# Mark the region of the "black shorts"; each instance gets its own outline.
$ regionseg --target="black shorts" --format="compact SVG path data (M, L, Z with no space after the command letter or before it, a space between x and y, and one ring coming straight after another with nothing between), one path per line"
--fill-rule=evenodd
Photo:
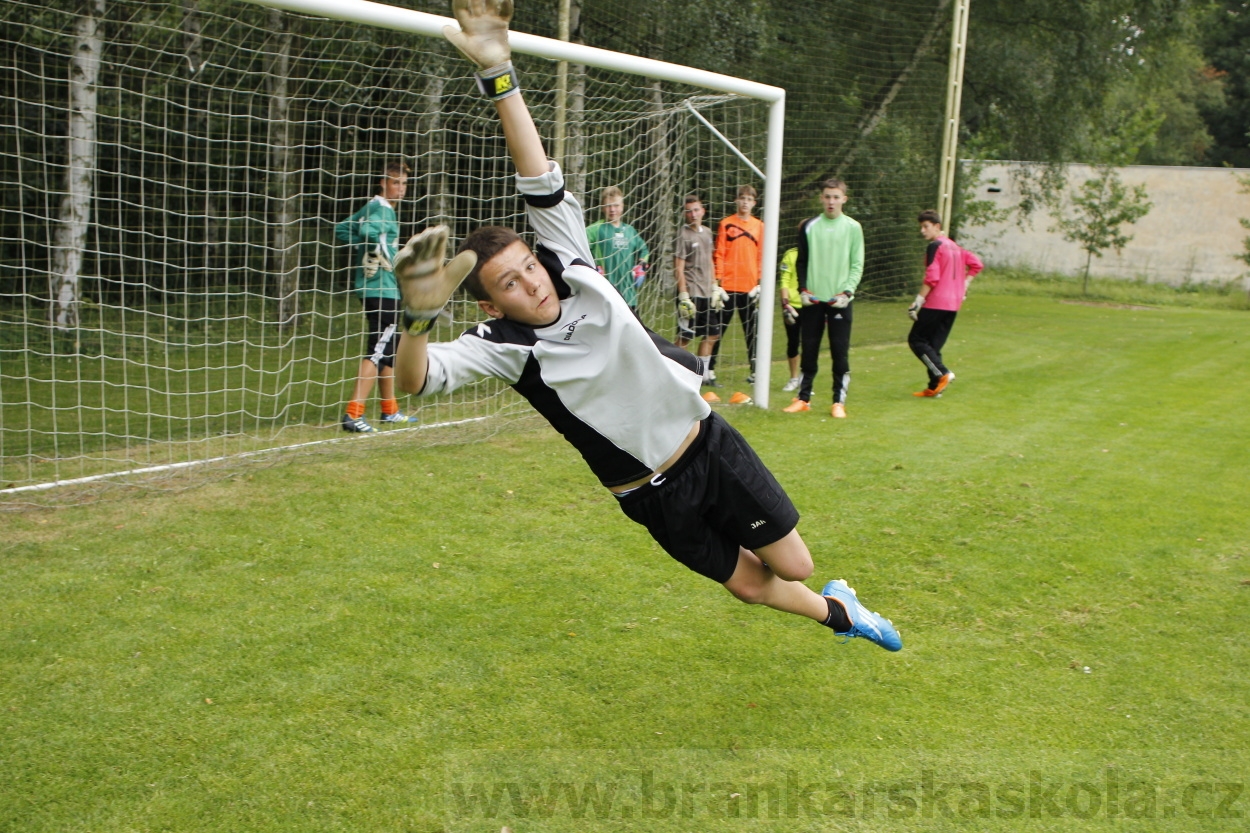
M696 309L696 315L692 318L683 318L679 311L677 319L677 336L679 340L688 341L701 337L718 337L722 334L724 327L721 311L711 311L710 304L712 299L704 297L691 297Z
M622 510L629 518L645 527L668 554L691 570L722 584L731 578L738 562L739 546L752 550L777 542L795 528L800 516L787 495L740 433L714 411L702 422L697 439L675 464L647 484L617 497Z
M365 357L379 367L393 367L395 351L399 340L398 321L400 300L396 299L377 297L366 297L363 301L369 336Z

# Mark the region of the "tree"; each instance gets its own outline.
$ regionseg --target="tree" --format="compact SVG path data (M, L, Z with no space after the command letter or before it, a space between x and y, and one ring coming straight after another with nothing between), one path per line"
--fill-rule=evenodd
M69 68L69 148L66 175L66 192L61 202L55 235L51 277L52 293L51 319L59 330L68 330L77 326L81 293L81 270L91 213L96 163L97 84L104 44L100 26L105 14L105 0L87 0L76 23L73 50Z
M1211 164L1250 168L1250 48L1250 3L1246 0L1217 0L1214 11L1208 20L1202 39L1203 51L1210 63L1209 74L1220 79L1224 88L1224 100L1200 105L1215 143L1207 156Z
M1051 212L1058 225L1053 229L1061 232L1065 240L1079 244L1087 253L1083 282L1083 293L1088 294L1088 280L1091 260L1110 248L1119 253L1133 236L1121 233L1120 228L1125 223L1132 224L1146 215L1151 207L1144 185L1135 186L1130 192L1124 185L1115 170L1108 166L1100 169L1099 175L1084 182L1079 193L1071 198L1072 208L1067 210L1061 203Z

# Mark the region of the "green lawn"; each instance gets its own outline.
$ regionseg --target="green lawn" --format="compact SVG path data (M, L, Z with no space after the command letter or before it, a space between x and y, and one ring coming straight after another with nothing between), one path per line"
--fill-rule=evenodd
M570 448L548 430L506 433L479 445L414 449L362 438L341 452L259 470L188 492L58 510L6 514L0 594L0 831L499 831L653 831L1244 830L1250 813L1250 526L1247 509L1250 432L1250 320L1240 311L1170 307L1145 310L1063 303L1051 298L980 294L969 300L945 353L959 379L941 400L913 399L924 373L902 342L902 304L861 307L848 420L828 420L827 361L810 414L781 414L783 365L774 365L774 409L723 409L752 442L804 512L800 528L817 558L811 586L842 576L901 628L906 648L893 655L858 640L846 646L815 624L742 603L671 561L619 511Z

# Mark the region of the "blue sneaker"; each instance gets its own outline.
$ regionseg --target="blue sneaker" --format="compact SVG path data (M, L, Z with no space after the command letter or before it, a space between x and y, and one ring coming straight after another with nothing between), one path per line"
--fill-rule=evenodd
M855 590L840 579L831 581L825 585L821 595L836 600L843 605L852 623L849 631L837 634L849 638L862 637L890 651L899 651L902 647L901 637L890 621L876 613L870 611L859 602Z
M415 423L419 421L417 417L408 415L401 411L395 413L381 416L381 422L389 424L398 424Z

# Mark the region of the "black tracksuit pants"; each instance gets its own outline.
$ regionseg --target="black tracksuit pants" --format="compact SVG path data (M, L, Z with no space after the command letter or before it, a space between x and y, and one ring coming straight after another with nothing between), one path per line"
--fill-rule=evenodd
M925 366L929 376L928 389L935 389L939 379L949 371L942 361L941 351L950 333L958 311L921 308L908 336L908 343L911 350Z
M802 379L798 398L810 402L813 384L818 368L818 360L822 339L827 329L833 366L833 402L845 403L850 374L849 351L853 303L841 310L823 302L800 308L799 321L802 343L800 365Z

